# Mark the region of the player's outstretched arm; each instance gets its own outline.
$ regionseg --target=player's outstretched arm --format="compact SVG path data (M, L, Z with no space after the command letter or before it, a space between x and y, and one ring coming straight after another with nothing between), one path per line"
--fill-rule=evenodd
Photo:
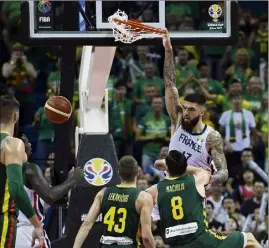
M139 197L142 201L143 203L140 214L140 220L142 232L141 233L142 238L143 242L143 246L146 248L154 248L155 246L154 239L151 230L151 215L153 207L153 201L152 197L149 193L145 192L141 192Z
M32 163L28 163L28 164L24 166L27 166L25 174L26 180L26 181L30 183L35 192L39 195L40 198L46 202L46 203L51 204L60 199L67 194L70 189L82 178L82 173L80 169L75 169L66 181L59 185L54 187L51 187L48 182L44 177L42 172L38 165Z
M9 192L12 198L15 202L17 206L29 220L34 227L34 234L37 235L33 238L38 238L40 246L43 246L44 240L44 235L42 226L35 213L33 209L29 198L24 188L23 178L22 173L22 165L26 157L25 154L25 148L24 144L20 139L14 138L9 138L9 139L4 150L4 163L6 166L6 171L8 182Z
M168 112L171 119L172 125L172 131L171 129L172 135L179 123L178 124L179 118L179 116L182 112L182 108L179 102L179 96L178 91L176 85L176 70L174 62L173 50L169 36L168 37L168 34L163 37L163 45L165 49L164 71L163 72L164 76L165 90L165 98L166 108Z
M212 183L216 182L221 183L222 183L226 182L228 178L228 174L226 158L225 157L223 144L223 140L219 132L218 132L214 130L208 134L206 142L206 145L209 149L210 150L213 161L217 169L217 173L212 176Z
M89 211L86 219L81 226L76 237L75 242L73 248L80 248L83 244L89 233L92 227L100 213L101 209L101 204L105 188L98 192L98 193L95 197L95 199Z

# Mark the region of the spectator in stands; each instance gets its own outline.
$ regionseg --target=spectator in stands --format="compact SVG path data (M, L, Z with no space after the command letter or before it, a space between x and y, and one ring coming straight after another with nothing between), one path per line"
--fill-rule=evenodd
M109 116L110 124L109 122L110 133L113 135L115 147L119 160L123 156L127 154L133 154L133 149L132 142L129 141L133 138L133 113L132 104L131 100L126 98L126 86L124 80L119 80L114 84L115 94L113 99L109 105Z
M57 92L57 88L59 87L60 83L60 72L59 68L60 64L60 60L58 58L56 65L55 64L55 69L49 73L47 80L47 88L53 90L51 91Z
M137 183L138 190L139 188L141 191L145 191L148 187L149 189L149 184L148 180L144 177L139 177Z
M251 145L253 152L254 157L256 158L255 161L258 165L260 168L264 169L265 167L266 151L264 143L262 139L260 131L257 131L258 136L253 133L251 133ZM258 130L257 128L256 130Z
M199 84L201 91L202 95L203 94L207 101L213 101L213 102L221 107L222 111L226 111L232 108L232 106L231 97L234 95L243 94L243 88L240 80L238 79L232 79L230 83L229 84L227 94L223 95L224 94L212 94L210 93L208 87L207 89L208 84L204 84L202 80L200 79L195 82ZM247 101L243 99L242 105L244 109L251 110L251 104Z
M151 47L143 46L138 46L137 45L136 50L137 59L134 60L134 63L130 63L130 60L129 63L129 67L133 69L138 73L134 81L135 83L136 81L136 79L141 79L145 77L145 73L144 71L145 65L149 62L153 63L155 68L155 72L156 76L160 76L160 74L159 69L157 65L159 58L160 60L160 55L153 53ZM131 70L130 73L132 76ZM136 56L133 57L136 58Z
M159 78L161 77L156 76L156 72L154 63L150 62L147 62L144 66L145 77L136 81L135 85L134 94L134 99L137 104L144 103L145 101L144 88L149 84L154 84L158 92L158 94L163 95L164 95L164 86L163 79Z
M199 78L207 79L208 81L208 88L205 88L212 94L217 94L221 95L224 94L225 91L223 87L220 82L211 78L211 72L209 67L207 63L205 62L200 62L197 66L197 68L199 72Z
M268 248L268 207L267 209L267 213L265 215L264 219L265 227L266 229L260 233L257 237L258 242L259 241L263 248Z
M176 81L177 87L178 87L183 84L186 83L187 80L189 80L194 77L198 78L198 72L196 68L192 65L189 65L188 62L189 58L189 54L187 50L182 47L181 47L177 49L176 68L177 83Z
M188 15L184 15L184 18L183 16L181 23L180 21L179 29L177 30L184 31L184 30L187 31L194 30L194 20L192 15L190 14L186 14Z
M245 217L237 210L235 202L231 197L225 197L223 201L223 208L225 209L229 216L229 218L234 218L237 222L239 229L241 229L242 228L245 221Z
M266 184L268 180L268 177L266 173L259 167L255 161L253 153L253 151L251 148L247 148L242 151L241 156L241 162L238 164L234 164L231 168L229 172L230 177L234 179L232 184L233 184L234 189L240 185L244 185L245 183L243 176L245 170L251 170L254 175L254 181L260 180L265 182Z
M261 104L261 109L256 112L255 118L257 126L257 129L260 130L262 139L264 143L265 146L268 147L268 93L264 93L263 98Z
M2 70L2 74L4 78L6 78L8 88L10 93L14 94L16 98L20 103L20 113L19 126L21 127L25 125L30 124L33 120L34 111L33 104L33 98L34 86L35 80L37 76L37 73L33 65L28 61L26 56L24 53L24 47L20 43L16 43L13 47L11 58L9 62L4 63Z
M230 228L227 230L238 231L239 231L239 225L237 221L234 217L229 217L229 224Z
M265 187L263 182L258 182L258 181L254 183L253 191L254 195L253 197L246 200L242 204L240 212L246 217L250 214L254 213L254 210L258 208L260 208L260 206L263 194L265 190Z
M168 117L163 114L163 106L164 106L162 97L153 97L152 104L152 110L141 120L136 133L136 137L137 141L139 141L143 143L142 165L145 173L150 166L154 164L155 161L158 157L160 149L163 145L167 144L170 140L170 121Z
M253 190L254 180L254 176L253 172L249 170L245 170L243 176L244 184L239 185L237 189L236 187L232 193L233 199L240 203L241 203L247 199L253 197L254 195ZM242 154L241 157L244 156L244 152L249 152L245 150L244 150Z
M247 48L248 44L247 43L247 38L244 32L243 31L239 31L238 36L238 41L236 46L229 46L227 47L223 57L222 56L221 62L222 66L227 68L228 65L231 64L235 63L236 53L237 50L241 48L243 48L247 49L247 50L251 60L252 59L254 55L254 53L251 49Z
M214 231L220 231L220 232L225 230L225 225L219 222L213 218L214 204L209 200L207 200L206 203L206 219L208 223L208 228L213 230Z
M255 76L254 76L250 78L247 84L246 91L246 92L244 95L244 99L245 99L250 102L251 106L251 108L254 114L261 109L261 100L263 93L262 85L260 80L259 77Z
M262 62L268 61L268 15L261 15L259 19L259 24L258 29L254 29L249 38L249 40L248 47L252 49L255 53L255 69L258 69L261 62L264 63Z
M257 237L261 233L265 230L266 227L265 226L261 221L259 217L260 211L260 209L258 208L256 208L253 214L249 214L247 217L246 222L245 220L244 227L241 229L245 232L249 232L253 233L253 235Z
M135 118L134 122L135 126L135 131L139 122L151 109L152 104L152 100L155 96L159 95L158 94L157 90L154 84L149 84L144 88L145 102L140 104L136 106L135 114Z
M136 82L136 80L140 79L145 77L145 73L143 69L145 65L148 61L148 57L149 49L147 46L137 46L136 48L137 60L135 60L133 56L128 60L129 64L129 71L132 81Z
M212 214L213 219L214 219L224 225L225 225L225 228L227 228L229 223L229 218L227 213L224 209L222 204L223 204L224 197L223 194L223 186L221 185L212 185L211 187L211 191L212 195L208 197L207 198L208 201L212 202L214 206L213 209L213 216Z
M232 110L225 111L221 116L219 120L221 134L222 133L226 139L224 140L227 153L227 160L228 170L232 165L240 163L240 159L242 150L250 146L250 132L255 132L256 123L252 112L242 108L242 95L238 94L239 95L235 95L231 98L233 106Z
M5 32L9 37L6 43L7 46L11 49L10 43L11 44L15 42L13 41L18 41L19 38L21 38L19 34L19 27L21 16L21 11L20 7L21 3L20 1L4 1L1 10L1 19L4 25L3 26Z
M51 186L52 184L51 169L52 168L48 167L46 168L45 168L43 173L45 178Z
M36 162L40 167L43 171L46 167L46 163L48 156L52 151L52 146L54 138L54 126L52 122L48 120L48 119L44 111L44 107L42 105L37 111L35 115L34 120L33 126L39 131L37 145L36 152L35 156L37 160ZM54 95L54 91L48 90L47 94L47 98Z
M226 76L228 83L231 79L235 78L240 79L242 83L243 88L245 89L247 81L253 74L253 72L251 68L250 67L250 60L248 51L244 48L239 48L236 52L236 56L235 63L229 67L226 71Z

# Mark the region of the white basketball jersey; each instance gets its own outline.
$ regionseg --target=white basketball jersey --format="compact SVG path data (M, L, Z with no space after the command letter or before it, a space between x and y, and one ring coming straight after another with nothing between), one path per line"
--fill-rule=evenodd
M41 223L43 222L44 218L44 201L37 195L35 191L30 189L25 186L24 187L30 200L32 206L37 216ZM20 211L19 210L19 215L17 219L18 221L18 225L31 225L31 224L27 217Z
M180 126L176 131L171 138L169 146L169 151L172 150L176 150L184 154L187 160L188 164L188 165L202 168L211 170L211 163L212 159L206 148L206 140L209 133L213 129L209 126L206 125L201 133L194 133L194 134L187 132Z

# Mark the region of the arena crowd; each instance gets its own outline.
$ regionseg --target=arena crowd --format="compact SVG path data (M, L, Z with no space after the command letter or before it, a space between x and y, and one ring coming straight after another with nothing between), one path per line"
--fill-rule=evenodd
M215 231L234 230L252 232L260 243L265 247L268 237L268 208L267 204L268 170L268 11L254 6L254 2L239 2L240 9L239 18L239 36L237 44L233 46L183 46L174 48L176 60L177 85L181 102L186 94L193 92L201 92L207 100L207 110L204 116L204 123L218 130L223 136L229 175L228 181L223 186L215 186L208 192L206 210L209 227ZM159 47L133 46L129 48L118 48L115 56L108 83L109 97L109 129L113 136L118 159L125 155L133 155L141 166L141 175L138 181L138 187L143 190L163 179L163 174L153 167L154 161L167 155L170 136L170 121L165 108L163 74L163 52ZM32 145L33 153L31 160L36 162L44 172L45 177L53 184L54 148L54 126L45 116L43 108L46 99L56 93L60 82L59 47L26 47L20 41L20 1L6 1L0 3L1 13L1 64L2 68L1 79L1 94L9 93L14 94L21 103L19 128L20 134L25 133ZM175 10L171 7L166 14L168 29L193 30L195 26L201 25L196 14L198 7L185 1L181 10ZM75 82L76 87L73 99L73 110L74 129L79 123L79 104L78 83L76 77ZM167 247L162 239L157 220L152 226L156 247L161 248ZM77 46L77 76L78 78L82 48ZM70 160L70 168L75 164L74 153L74 142L73 139ZM150 137L147 142L142 142L145 137Z

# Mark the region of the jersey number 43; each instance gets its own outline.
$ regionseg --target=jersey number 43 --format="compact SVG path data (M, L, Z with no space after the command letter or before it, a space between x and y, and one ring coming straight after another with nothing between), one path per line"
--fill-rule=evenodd
M117 208L115 207L110 207L110 208L104 217L103 223L107 225L107 230L110 232L115 231L113 232L119 233L123 233L125 229L126 224L127 210L124 208L115 209ZM117 214L118 223L115 223L115 217Z

